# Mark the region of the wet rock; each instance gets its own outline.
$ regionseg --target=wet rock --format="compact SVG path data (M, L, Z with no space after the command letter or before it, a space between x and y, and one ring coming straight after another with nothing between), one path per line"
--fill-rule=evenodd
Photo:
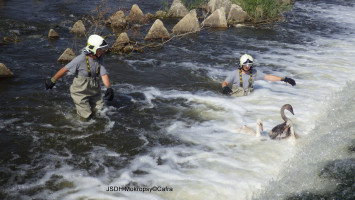
M192 32L190 33L200 32L200 27L199 22L197 16L196 9L192 10L183 18L173 27L172 32L175 34L180 34L187 33Z
M168 17L168 13L164 11L158 10L155 15L156 18L160 18L160 19Z
M230 0L210 0L208 3L208 4L207 8L208 12L212 13L216 10L221 8L222 7L226 8L225 9L225 13L229 13L232 3Z
M248 14L239 6L235 4L232 4L230 11L228 15L227 23L229 24L233 24L242 23L246 21Z
M11 31L11 35L7 36L4 36L2 40L2 42L0 42L0 45L3 45L12 43L16 44L21 41L22 41L18 35L12 32Z
M165 27L163 23L160 19L157 19L153 24L149 31L144 40L161 39L169 39L170 37L170 35L168 31Z
M127 33L123 32L125 33L121 33L111 48L111 50L115 52L120 51L128 44L129 44L130 40L127 34Z
M181 0L174 0L169 10L168 15L171 17L183 17L189 13L189 12L185 6L181 2Z
M116 13L109 18L106 24L110 24L111 26L111 28L115 29L119 28L117 29L124 29L126 27L127 23L126 19L125 18L124 12L122 11L117 11Z
M48 36L50 39L54 39L59 38L59 36L57 32L53 29L50 29L48 35Z
M203 27L208 27L223 28L227 28L227 22L225 12L225 8L223 7L216 10L208 17L201 23L202 28Z
M145 16L146 19L152 19L156 17L152 14L148 12Z
M131 9L128 18L127 16L127 21L131 23L136 23L140 24L144 22L145 21L145 17L144 14L137 4L134 4Z
M84 25L82 21L80 20L78 20L74 25L71 30L70 32L80 36L83 35L85 35L86 30Z
M5 78L14 77L14 75L12 71L6 67L6 65L2 63L0 63L0 78Z
M134 49L134 47L132 45L128 45L124 47L122 51L124 52L122 53L131 53Z
M76 57L76 55L72 49L71 48L67 48L63 53L58 59L57 62L62 63L67 63L69 62Z

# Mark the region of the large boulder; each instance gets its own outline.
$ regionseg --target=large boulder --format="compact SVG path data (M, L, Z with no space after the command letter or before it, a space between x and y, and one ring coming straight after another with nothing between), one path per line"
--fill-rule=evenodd
M202 28L203 27L208 27L223 28L227 28L227 22L225 12L225 8L223 7L216 10L208 17L201 23Z
M124 32L120 34L111 48L111 50L115 51L119 51L123 49L125 46L129 44L130 40L126 32Z
M222 7L226 8L225 9L225 13L229 13L232 3L231 0L210 0L208 3L208 4L207 8L208 12L212 13L216 10Z
M186 7L182 4L181 0L174 0L168 12L168 15L171 17L183 17L189 13L189 12Z
M239 6L235 4L232 4L230 11L228 15L227 23L230 24L234 24L241 23L245 22L248 16L248 14Z
M80 20L78 20L74 25L71 30L70 32L80 36L83 35L85 35L86 30L84 25L82 21Z
M160 19L157 19L153 24L149 31L144 40L159 39L169 39L170 37L170 35L168 31L165 27L163 23Z
M175 34L179 34L200 32L200 27L199 22L197 16L196 9L192 10L183 18L173 27L172 32Z
M144 22L145 20L145 16L144 14L137 4L134 4L131 9L129 14L127 18L127 21L131 23L137 23L139 24Z
M5 66L5 64L1 63L0 64L0 78L14 77L14 75L12 71Z
M50 39L54 39L59 38L59 36L57 32L53 29L50 29L48 35L48 36Z
M67 63L74 59L76 56L76 55L72 49L71 48L67 48L63 53L58 59L57 62L62 63Z
M127 23L125 17L124 12L122 11L118 11L114 14L107 20L106 24L110 24L111 26L111 28L116 29L116 28L120 29L124 29L125 28Z

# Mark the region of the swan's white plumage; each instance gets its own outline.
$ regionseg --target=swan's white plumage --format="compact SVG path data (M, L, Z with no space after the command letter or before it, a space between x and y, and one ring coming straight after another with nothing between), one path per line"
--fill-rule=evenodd
M245 125L244 126L237 129L236 132L239 133L250 135L257 136L261 136L261 131L263 131L263 124L261 120L259 118L256 123L256 128L255 130L252 128Z

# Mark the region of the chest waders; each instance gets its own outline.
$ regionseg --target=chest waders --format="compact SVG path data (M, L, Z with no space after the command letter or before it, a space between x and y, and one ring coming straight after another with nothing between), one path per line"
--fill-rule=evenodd
M91 72L88 56L86 54L86 61L88 73L88 77L85 77L77 75L74 79L70 89L71 96L73 100L77 110L78 115L86 119L90 117L97 110L102 109L104 102L101 96L101 91L99 81L100 67L102 66L98 62L98 68L96 72L95 77L92 77Z
M239 76L240 80L239 87L232 85L232 93L229 95L236 97L246 96L250 94L253 90L254 89L252 84L253 78L252 69L250 69L250 75L249 84L247 89L244 89L243 85L242 74L241 69L239 69Z

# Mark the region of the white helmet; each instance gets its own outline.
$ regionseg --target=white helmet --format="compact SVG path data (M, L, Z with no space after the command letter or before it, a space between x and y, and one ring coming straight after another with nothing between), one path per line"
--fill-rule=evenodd
M97 35L92 35L88 38L87 45L85 48L88 52L90 52L94 54L96 54L97 49L107 47L107 43L106 42L101 36Z
M247 54L245 54L241 56L240 59L240 66L241 68L243 64L246 64L251 63L252 65L253 61L253 57Z

